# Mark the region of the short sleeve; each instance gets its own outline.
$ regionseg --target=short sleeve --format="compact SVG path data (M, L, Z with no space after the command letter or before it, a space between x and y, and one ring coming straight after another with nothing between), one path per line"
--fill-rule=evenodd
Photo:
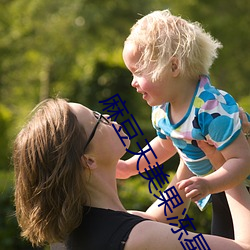
M170 134L168 132L172 130L170 125L168 119L166 119L167 115L167 104L164 104L164 105L152 107L152 111L151 116L152 124L154 128L156 131L157 136L158 136L162 139L167 139Z
M165 135L158 131L156 131L157 136L161 138L162 139L167 139L166 135Z
M241 129L241 122L239 116L239 111L238 106L232 96L224 91L218 90L210 94L209 98L203 99L204 103L199 110L198 115L198 122L202 133L210 144L213 144L218 150L222 150L232 143L236 139L240 133ZM202 94L199 98L203 98Z

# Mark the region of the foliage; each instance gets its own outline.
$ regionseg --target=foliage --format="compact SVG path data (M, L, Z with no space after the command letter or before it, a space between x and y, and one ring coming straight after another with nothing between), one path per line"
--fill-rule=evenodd
M124 66L121 55L124 40L128 34L130 28L139 17L154 10L169 8L173 13L195 21L201 22L205 29L223 43L224 47L211 70L211 77L214 85L231 93L248 112L250 111L250 90L248 82L250 75L249 67L250 61L249 53L250 33L248 28L250 7L247 0L236 1L232 0L224 1L212 0L208 1L192 0L181 1L159 0L116 1L112 0L32 0L1 0L0 5L0 146L0 169L8 170L10 166L11 142L23 123L25 117L39 101L50 96L58 95L76 102L80 102L94 109L101 111L104 107L98 102L118 93L127 103L128 109L132 112L148 140L156 136L150 121L150 109L141 98L130 86L131 76ZM137 209L145 209L152 200L148 193L147 184L140 177L135 177L130 180L119 183L121 195L125 205L129 208ZM13 212L11 192L7 187L1 193L1 211L5 211L1 221L1 228L5 228L7 224L11 229L1 233L8 233L7 239L11 235L7 232L15 229L15 223L7 220L8 214ZM198 212L191 206L190 212L199 228L209 229L210 209L205 215ZM165 171L174 170L177 160L175 159ZM3 183L5 176L0 175L0 183ZM133 142L130 150L136 150ZM11 249L11 245L7 246L3 249ZM22 249L20 244L16 249ZM2 202L6 210L2 209Z
M0 208L1 206L0 215L0 249L17 250L30 250L34 249L29 243L21 239L20 235L20 231L15 217L13 201L13 172L8 172L0 171L0 177L1 181L0 186ZM37 247L36 250L40 250Z
M12 113L11 112L5 105L0 103L0 139L1 137L0 144L0 149L1 147L0 154L0 170L2 165L4 167L2 168L7 168L9 164L7 160L8 160L10 151L10 148L8 147L8 143L10 135L9 127L11 126L12 117Z
M242 97L239 101L239 105L246 111L248 111L249 114L250 110L250 101L249 101L250 99L250 95Z
M168 8L175 14L181 14L184 18L200 21L206 29L222 42L224 46L218 59L212 69L211 76L215 85L228 91L239 100L249 95L248 79L249 75L248 65L250 58L246 57L250 38L247 26L249 19L249 6L245 0L238 1L229 0L226 5L219 1L202 2L198 0L189 0L182 3L168 0L159 0L155 1L145 0L133 1L129 3L110 0L103 1L77 0L72 1L66 0L38 0L32 1L22 0L0 1L0 56L0 104L8 108L12 118L10 124L5 120L2 125L8 124L8 131L1 129L1 137L6 139L7 143L12 138L23 119L39 100L56 95L97 108L98 101L118 92L126 97L138 118L146 129L151 129L151 124L149 120L150 110L136 93L129 87L130 73L126 70L122 61L121 53L124 40L135 20L153 10ZM1 158L0 168L6 168L8 164L8 157Z
M250 92L248 81L250 72L248 66L250 62L250 57L245 55L249 54L249 50L250 34L248 26L250 19L249 13L250 7L248 0L234 1L219 1L213 0L209 2L205 1L201 4L199 0L194 1L198 3L190 7L190 15L203 24L206 30L210 32L215 37L223 44L223 49L220 51L219 56L211 70L215 85L220 88L230 93L239 101L242 96L249 96Z

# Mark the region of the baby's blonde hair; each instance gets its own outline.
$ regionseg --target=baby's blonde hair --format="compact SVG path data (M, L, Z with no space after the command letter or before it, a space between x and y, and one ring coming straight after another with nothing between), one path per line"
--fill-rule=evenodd
M142 54L138 64L138 72L146 72L152 75L152 80L154 81L158 79L164 74L164 70L171 61L172 58L178 58L178 66L182 75L185 75L191 78L196 78L200 75L209 73L209 70L214 60L217 56L217 49L222 47L221 43L215 39L208 33L204 31L204 30L198 22L189 22L180 17L175 16L168 10L161 11L155 11L143 17L135 23L125 43L132 43ZM148 66L153 64L153 67Z

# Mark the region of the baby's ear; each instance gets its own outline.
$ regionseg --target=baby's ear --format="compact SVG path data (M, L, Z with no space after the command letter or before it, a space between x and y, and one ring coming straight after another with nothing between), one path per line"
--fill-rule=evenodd
M85 165L88 165L86 166L90 169L94 169L97 168L96 165L95 159L87 155L83 155L82 158L83 161Z
M171 69L174 77L178 76L180 72L179 66L179 62L178 58L174 57L171 59Z

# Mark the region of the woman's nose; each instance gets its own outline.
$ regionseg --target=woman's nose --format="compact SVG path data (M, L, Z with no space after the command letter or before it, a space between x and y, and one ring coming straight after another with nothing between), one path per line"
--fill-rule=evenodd
M103 114L103 115L106 119L111 120L111 118L109 114Z
M109 123L112 123L112 119L109 114L105 114L103 115L108 121L109 119Z

